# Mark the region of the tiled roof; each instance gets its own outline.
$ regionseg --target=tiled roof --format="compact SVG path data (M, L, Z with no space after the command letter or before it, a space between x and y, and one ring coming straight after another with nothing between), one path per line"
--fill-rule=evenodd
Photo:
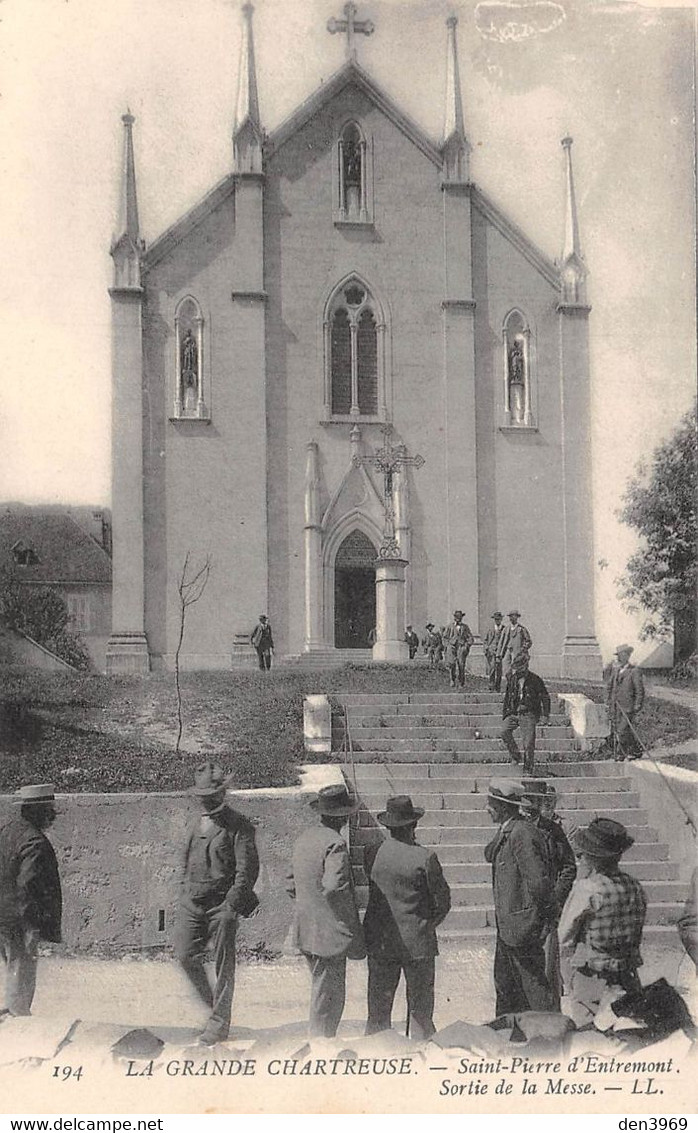
M111 584L111 559L101 545L67 512L58 510L0 505L0 568L10 568L16 576L24 581L54 583ZM27 565L19 565L22 558Z

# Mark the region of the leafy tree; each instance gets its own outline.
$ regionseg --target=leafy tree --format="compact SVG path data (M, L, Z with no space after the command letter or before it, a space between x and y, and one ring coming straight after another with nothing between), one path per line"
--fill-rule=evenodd
M696 511L698 484L698 452L696 410L687 413L671 437L655 450L648 467L641 461L623 496L623 508L617 513L622 522L636 529L641 537L641 546L628 561L625 575L618 580L621 596L628 611L635 613L640 606L648 614L640 634L643 639L666 636L674 629L676 643L686 635L687 626L695 649L696 588L698 581L697 558L698 529ZM677 652L692 652L690 644Z
M51 651L76 668L83 670L89 668L89 656L79 636L69 629L70 616L65 600L57 590L48 586L31 586L20 584L10 571L0 572L0 620L10 628L24 634Z

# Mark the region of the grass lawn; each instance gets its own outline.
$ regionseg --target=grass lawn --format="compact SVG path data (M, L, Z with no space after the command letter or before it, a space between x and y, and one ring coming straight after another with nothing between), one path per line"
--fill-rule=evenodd
M446 691L445 673L414 665L385 665L309 671L279 667L266 677L256 671L183 674L182 680L185 726L182 751L175 756L176 706L173 674L159 673L143 678L107 678L102 676L15 671L3 672L0 696L0 792L14 791L22 782L49 780L61 791L178 790L191 784L193 770L205 757L212 756L233 773L232 783L239 788L289 785L297 782L297 764L310 761L303 750L302 721L303 694L324 693ZM648 747L660 740L667 745L694 737L695 719L687 709L649 697L637 728ZM550 691L577 690L599 700L603 694L598 686L577 682L549 682ZM469 678L469 689L486 688L484 678Z

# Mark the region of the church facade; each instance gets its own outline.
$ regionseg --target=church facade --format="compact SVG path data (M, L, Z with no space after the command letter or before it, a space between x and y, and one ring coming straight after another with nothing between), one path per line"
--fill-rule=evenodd
M275 130L264 132L258 99L250 4L243 8L243 42L231 172L205 199L146 249L139 232L131 115L124 115L125 148L122 226L113 248L113 631L107 650L107 671L117 673L172 666L180 631L180 585L209 563L207 586L188 615L180 663L188 668L227 668L243 655L260 611L271 619L277 656L362 656L376 621L376 573L383 555L403 564L392 581L400 619L421 631L427 620L444 625L458 607L475 634L484 636L492 610L518 608L533 637L532 667L546 676L597 676L601 670L594 625L588 313L572 174L571 139L564 139L566 237L560 263L552 263L471 181L458 69L456 19L446 25L445 133L438 143L407 117L356 60L356 36L372 29L348 3L343 21L329 21L347 40L346 64Z

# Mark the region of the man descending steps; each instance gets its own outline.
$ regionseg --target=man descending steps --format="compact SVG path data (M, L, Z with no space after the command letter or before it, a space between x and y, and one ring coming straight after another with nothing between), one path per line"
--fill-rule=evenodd
M537 725L548 726L550 714L550 697L543 680L529 669L528 654L523 652L513 658L512 667L508 675L503 706L503 723L501 737L514 763L521 763L521 753L512 733L520 727L524 750L523 767L524 775L533 775L534 769L536 730Z

